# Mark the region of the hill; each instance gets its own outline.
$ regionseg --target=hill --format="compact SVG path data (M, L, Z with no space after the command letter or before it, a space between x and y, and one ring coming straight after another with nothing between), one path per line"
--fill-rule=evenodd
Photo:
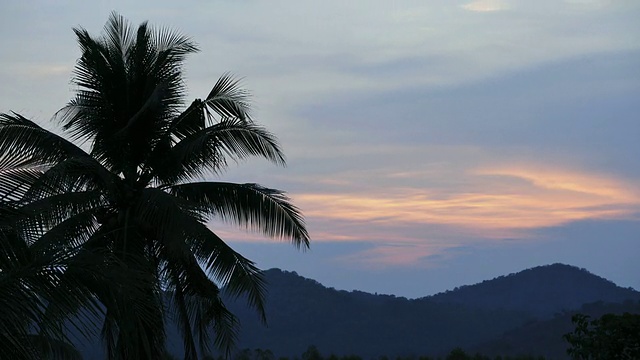
M563 359L565 346L561 336L572 329L571 314L579 310L598 317L604 311L617 312L622 308L636 312L640 311L640 293L631 289L624 289L583 269L561 264L555 264L526 270L432 296L412 300L391 295L375 295L359 291L342 291L326 287L314 280L302 277L295 273L276 269L264 271L268 286L266 310L269 326L263 325L254 311L246 307L243 300L227 300L229 308L239 317L242 327L239 334L238 349L271 349L276 357L286 356L293 358L303 353L310 345L314 345L324 354L348 355L356 354L365 359L386 355L390 357L415 355L442 356L455 347L460 347L471 353L478 351L488 354L515 355L521 354L542 355ZM104 358L100 345L96 341L89 344L78 344L86 360ZM182 353L176 326L168 329L168 350L179 357ZM599 301L594 305L582 305Z
M532 319L526 314L513 311L500 311L477 309L458 304L440 303L427 300L413 300L387 295L374 295L357 291L347 292L325 287L315 281L301 277L294 273L273 269L266 272L269 288L267 308L268 328L261 325L256 314L239 303L232 303L230 307L233 312L239 315L242 326L239 348L270 348L277 356L292 356L300 354L310 345L315 345L324 352L341 355L357 354L366 358L386 354L391 356L417 354L433 354L447 351L460 344L470 344L491 340L508 330L522 325Z
M567 310L577 309L584 304L600 301L611 303L619 303L629 299L640 300L640 292L630 289L620 287L608 280L593 274L584 269L562 264L554 264L533 268L473 285L460 287L453 290L431 296L425 299L443 303L453 303L485 309L501 309L527 312L537 317L546 318L552 317L555 313Z
M605 279L573 266L555 264L526 270L432 296L413 300L387 295L374 295L357 291L347 292L328 288L313 280L304 278L295 273L272 269L265 272L269 285L267 311L269 327L260 326L256 315L237 303L230 306L240 317L243 327L240 336L240 348L270 348L275 354L290 356L301 353L310 345L315 345L324 352L341 355L354 353L368 358L385 354L391 356L417 354L435 355L444 353L457 346L468 347L502 338L503 334L528 324L551 318L556 314L578 309L584 304L599 301L610 303L620 303L626 300L640 300L640 293L631 289L622 288Z

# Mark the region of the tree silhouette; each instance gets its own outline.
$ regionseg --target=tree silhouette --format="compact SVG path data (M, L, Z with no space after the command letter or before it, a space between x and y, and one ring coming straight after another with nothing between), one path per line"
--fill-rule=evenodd
M564 335L565 340L571 345L567 352L574 359L636 359L640 358L640 314L635 314L625 313L620 315L610 314L606 314L597 319L589 321L589 316L581 314L577 314L572 317L572 321L576 327L574 331Z
M82 291L80 287L73 287L74 292L68 293L70 277L66 277L64 282L59 281L61 273L58 267L68 254L58 251L48 251L36 243L32 244L24 238L14 225L24 215L14 209L9 202L0 202L0 353L4 357L14 359L38 359L46 357L58 358L64 356L71 359L79 356L61 332L56 332L57 326L45 326L43 320L48 317L45 311L48 302L55 301L63 308L69 303L70 299ZM35 323L41 323L41 330L37 333L31 332L30 327ZM0 168L0 179L5 170ZM48 321L46 325L50 325L54 322Z
M204 175L222 175L228 162L258 156L282 165L286 161L274 136L250 118L247 93L228 75L221 76L204 100L197 99L184 109L183 64L186 56L198 50L189 38L168 29L152 30L146 22L134 29L120 15L112 13L101 37L94 38L83 28L74 29L82 54L73 72L76 95L57 115L68 138L48 131L18 113L0 114L0 164L12 170L3 175L0 198L14 197L21 210L31 215L15 224L20 232L33 234L43 248L72 250L63 268L74 269L91 257L94 268L108 274L126 274L126 281L105 281L89 272L73 273L105 310L101 331L109 358L156 359L165 355L165 320L168 316L177 322L184 344L185 358L194 359L208 351L213 327L215 345L229 350L235 340L237 321L221 300L222 287L234 296L242 295L264 317L264 282L259 268L231 248L206 225L212 216L271 237L289 239L296 247L308 247L309 237L301 214L282 191L251 184L203 181ZM79 310L84 303L78 297L72 307ZM88 152L68 139L87 145ZM72 273L64 270L60 277L71 277Z
M322 355L318 349L315 345L309 345L305 352L303 352L301 356L302 360L322 360L324 359Z

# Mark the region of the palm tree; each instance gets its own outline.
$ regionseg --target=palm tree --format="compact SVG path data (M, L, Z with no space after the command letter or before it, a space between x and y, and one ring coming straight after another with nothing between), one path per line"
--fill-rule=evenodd
M58 275L55 267L56 261L50 256L33 256L38 253L31 248L28 243L24 241L11 225L10 221L15 220L17 213L5 204L1 204L0 210L0 353L12 359L36 359L44 355L44 349L38 345L48 344L63 343L60 334L43 334L39 336L29 328L34 324L38 323L43 319L46 306L46 297L41 294L53 294L56 290L53 279Z
M19 209L31 215L23 222L26 228L40 228L42 233L37 241L56 249L71 249L77 254L68 260L69 269L86 262L87 255L107 273L121 274L122 263L131 277L126 281L108 281L76 273L106 311L101 330L109 358L161 358L165 348L165 319L169 317L178 324L183 339L185 358L193 359L209 350L212 328L214 344L229 351L236 336L237 320L226 308L221 298L222 288L234 296L243 296L264 317L264 279L254 263L238 254L205 224L213 216L274 238L288 239L297 247L309 247L309 238L302 215L282 191L250 183L242 184L203 180L206 175L222 175L229 161L236 162L251 156L260 156L282 166L286 161L274 136L254 122L249 114L248 95L229 74L221 76L205 99L197 99L184 108L184 88L182 68L186 56L197 51L195 44L183 35L166 29L153 30L144 22L135 30L120 16L114 13L108 19L103 37L94 38L84 29L74 29L83 55L75 66L73 82L77 85L76 96L57 115L70 139L78 141L80 146L63 136L48 131L17 113L0 114L0 151L15 169L0 189L0 197L9 195L12 188L21 189Z
M24 221L30 216L18 209L20 203L16 201L24 187L15 187L15 178L20 177L27 183L36 178L25 172L11 167L11 159L1 158L0 163L0 191L7 194L0 199L0 354L6 358L27 360L47 358L52 359L79 359L80 355L72 346L62 329L65 321L71 326L86 330L82 323L95 317L99 310L93 300L93 295L81 280L91 276L105 280L115 280L106 278L106 273L95 271L99 269L89 256L77 256L74 268L68 268L68 260L77 254L74 250L69 248L48 246L47 241L36 241L41 227L28 227L22 226L32 221ZM79 305L84 306L84 312L73 319L61 315L74 312ZM81 278L77 274L83 274Z

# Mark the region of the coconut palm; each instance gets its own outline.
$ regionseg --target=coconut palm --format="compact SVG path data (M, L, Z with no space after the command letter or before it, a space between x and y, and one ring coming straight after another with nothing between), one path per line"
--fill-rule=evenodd
M111 256L111 261L106 261L110 256L91 254L84 252L80 253L78 248L51 246L50 242L34 239L41 230L34 228L28 228L23 225L34 222L26 219L30 216L17 209L10 203L0 202L0 353L2 358L21 360L42 359L81 359L80 353L75 349L68 335L69 330L78 335L84 335L84 341L93 336L96 319L103 315L95 294L85 285L88 279L103 282L123 282L136 276ZM126 286L135 285L137 282L129 282ZM138 291L135 287L131 286L130 291Z
M197 99L185 107L182 67L186 56L198 50L189 38L168 29L153 30L145 22L135 29L114 12L107 22L103 36L94 38L84 29L74 29L82 52L74 71L75 96L57 115L67 136L54 134L21 115L13 113L0 115L0 154L11 160L14 171L0 188L0 197L16 192L21 203L20 209L29 214L25 227L41 229L37 242L52 249L73 249L78 255L87 254L108 273L120 274L121 263L132 276L126 281L105 281L92 275L81 279L105 309L101 331L109 358L161 358L165 348L165 318L177 323L183 339L185 358L192 359L209 350L210 341L228 351L236 336L237 320L226 308L221 297L221 288L234 296L243 296L264 317L264 279L255 264L237 253L206 225L212 216L275 238L288 239L297 247L309 247L309 237L301 214L284 192L250 183L241 184L218 181L205 181L205 177L221 175L229 163L257 155L282 166L286 161L274 136L250 118L247 94L231 76L222 75L205 99ZM68 259L69 269L87 261L80 255Z
M3 358L20 359L79 359L80 355L72 346L62 329L70 326L86 333L87 327L83 325L96 318L99 312L90 289L83 285L83 280L92 277L108 280L106 273L98 271L100 267L93 263L94 258L86 255L77 256L74 269L68 267L68 259L79 254L74 249L47 246L46 242L34 241L40 232L39 227L34 228L24 227L32 221L24 221L30 216L19 209L15 200L4 197L0 200L0 352ZM13 196L21 191L11 186L15 182L3 180L15 178L16 170L6 166L9 161L0 158L0 190L11 188ZM83 306L84 312L71 319L62 315L75 312L79 305ZM23 173L23 180L35 179Z
M43 355L42 349L38 345L38 340L46 340L51 343L56 342L54 336L39 336L31 329L32 325L43 320L46 305L46 298L43 294L51 295L55 291L54 280L57 276L56 261L50 257L44 256L34 257L32 251L27 242L23 240L11 225L16 217L16 213L4 203L0 207L0 353L9 358L18 359L36 359Z

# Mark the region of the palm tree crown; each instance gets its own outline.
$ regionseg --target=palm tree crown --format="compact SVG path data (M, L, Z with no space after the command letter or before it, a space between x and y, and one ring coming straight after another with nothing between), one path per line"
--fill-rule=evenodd
M282 166L285 158L274 136L251 119L247 94L230 75L222 75L205 99L197 99L185 107L182 67L186 56L198 50L189 38L167 29L153 30L145 22L135 29L114 12L107 22L103 36L96 38L83 29L74 29L82 54L75 67L73 81L77 88L75 97L57 114L70 140L43 129L31 120L14 113L0 115L0 164L11 169L0 177L0 198L19 204L18 208L31 215L19 221L20 230L34 233L37 242L46 248L74 250L66 265L70 269L85 263L87 256L104 271L127 272L129 281L106 281L87 275L81 281L105 311L101 329L109 358L159 358L164 350L164 320L168 316L179 325L184 344L185 358L195 359L199 351L208 352L209 332L213 328L215 344L229 349L236 335L236 319L224 306L220 294L222 287L235 296L243 295L264 316L264 281L258 268L231 248L205 224L213 216L275 238L289 239L297 247L309 247L309 238L301 213L283 192L254 184L202 181L205 175L223 173L229 162L257 155ZM86 151L71 140L86 144L90 150Z

